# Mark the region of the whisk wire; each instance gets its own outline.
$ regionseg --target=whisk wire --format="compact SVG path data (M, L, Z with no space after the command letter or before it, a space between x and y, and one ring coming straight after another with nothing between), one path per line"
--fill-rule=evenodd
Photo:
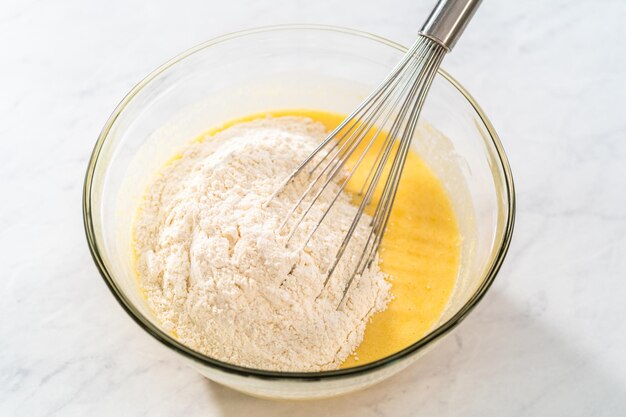
M421 109L425 100L426 94L418 94L417 101L414 105L405 130L400 143L400 149L392 166L392 171L389 176L380 199L383 201L383 205L378 207L377 211L372 219L373 232L375 232L379 241L384 233L391 209L395 200L395 197L408 152ZM443 56L443 52L439 51L434 53L434 57L428 65L424 73L422 73L420 79L417 84L425 91L429 89L435 74L431 69L438 67ZM384 219L385 223L380 228L380 219ZM376 250L380 241L372 248Z
M311 182L290 210L279 228L280 232L284 229L292 215L330 169L331 171L330 175L326 177L326 182L309 203L304 211L292 226L292 230L287 239L289 243L297 228L309 212L317 200L340 171L361 142L365 134L373 128L378 112L385 110L390 104L389 98L395 91L393 82L392 84L385 84L393 88L380 89L380 94L376 94L372 102L365 108L364 115L368 118L363 122L356 122L350 123L347 131L342 133L340 137L334 140L335 144L320 160L309 172L311 176L324 160L338 147L339 148L328 162ZM378 109L374 107L382 97L382 108ZM416 60L408 61L413 68L418 65ZM389 80L399 82L400 77L390 77ZM295 173L304 168L305 164L296 168ZM421 47L421 54L425 53ZM415 50L419 51L420 48L416 47ZM332 137L332 132L327 138ZM295 178L294 174L289 178ZM349 133L348 139L344 140ZM370 112L371 108L375 110ZM406 65L401 66L403 69ZM402 97L399 95L398 100ZM356 126L358 128L353 131Z
M392 89L387 90L385 98L380 109L376 112L372 112L364 123L358 123L359 128L343 143L333 159L328 163L311 183L290 210L279 228L282 230L293 213L324 175L332 163L332 171L321 188L308 204L304 211L292 226L292 230L287 239L288 242L293 236L297 228L309 212L315 203L328 186L345 165L354 151L361 143L365 134L373 129L375 122L374 118L378 113L384 112L385 116L365 148L345 179L323 214L318 223L310 235L314 233L325 218L327 213L332 207L360 165L367 153L382 131L384 125L392 114L394 108L402 98L402 94L411 84L406 82L401 91L393 102L386 99L396 90ZM419 65L419 61L415 60L411 63L411 70ZM341 142L345 136L344 134L337 142L337 144ZM311 237L307 237L304 245L305 247ZM357 123L353 123L351 127L355 127ZM389 108L388 112L385 111Z
M398 75L401 69L412 59L413 55L420 44L419 39L409 50L403 58L377 88L359 104L355 110L347 117L309 154L279 186L276 190L268 199L265 204L269 204L294 178L304 167L310 163L327 144L335 141L337 134L343 130L346 126L352 122L363 109L368 108L374 104L378 97Z
M402 92L396 99L394 103L386 114L383 120L380 124L363 151L335 194L331 202L327 207L313 229L306 238L303 247L304 249L308 243L336 202L343 191L350 181L367 154L380 135L383 131L383 127L393 113L394 105L398 104L402 97ZM410 85L408 82L401 91L404 92ZM383 110L390 106L388 101L384 106ZM378 160L382 151L382 146L377 159ZM371 174L372 170L370 170L370 174L368 174L368 179ZM384 140L388 140L388 136L387 138Z
M420 70L410 72L407 84L411 86L408 96L403 102L400 110L392 126L391 131L387 134L384 146L384 152L380 161L376 166L376 171L371 182L368 183L368 188L366 194L361 203L330 267L323 286L326 286L342 257L359 222L367 205L368 205L378 184L393 148L394 138L398 136L399 131L404 123L405 117L412 104L414 96L420 89L424 72L431 68L427 65L425 70L421 61L426 58L430 58L434 42L429 40L424 40L424 43L427 47L424 54L420 54L417 61L421 64L416 67ZM354 279L354 274L352 274L349 280L348 287ZM397 153L392 168L396 165ZM368 251L366 247L363 251ZM344 294L348 291L345 289Z
M356 277L364 273L365 269L369 267L375 258L375 254L380 245L388 223L399 185L401 175L406 161L412 138L426 95L439 65L446 51L434 51L433 59L429 62L416 83L416 91L421 88L426 92L417 95L416 101L413 105L395 157L382 194L380 199L384 204L378 206L372 220L372 226L364 249L354 271L345 285L342 297L337 308L341 306L345 299L351 285ZM410 96L409 102L415 98Z

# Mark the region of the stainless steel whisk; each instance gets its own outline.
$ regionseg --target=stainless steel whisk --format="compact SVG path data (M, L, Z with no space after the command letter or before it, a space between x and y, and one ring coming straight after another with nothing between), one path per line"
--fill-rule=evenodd
M305 246L322 223L344 189L376 142L382 142L359 193L361 200L346 235L329 267L324 285L328 284L369 204L373 201L378 185L382 181L382 190L377 199L369 227L369 234L357 264L345 286L338 308L342 303L355 277L361 275L373 262L385 232L411 142L424 101L443 58L453 47L482 0L440 0L431 13L419 33L419 37L400 62L381 84L333 131L320 144L286 179L270 199L282 192L298 175L307 175L311 182L288 214L281 226L281 231L289 226L289 221L297 211L302 211L297 219L290 226L288 241L292 238L306 216L311 215L311 210L332 181L340 181L340 187L305 240ZM345 165L356 151L356 163L346 171Z

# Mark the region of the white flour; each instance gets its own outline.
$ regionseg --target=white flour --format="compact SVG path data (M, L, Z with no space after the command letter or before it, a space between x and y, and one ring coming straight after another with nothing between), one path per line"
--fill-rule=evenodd
M343 194L304 252L299 248L324 208L318 204L287 247L285 233L279 234L279 225L307 185L302 179L266 206L262 205L283 180L326 134L322 125L302 116L263 119L239 124L186 148L181 158L164 168L148 190L135 227L135 245L138 257L137 271L150 306L168 331L172 331L181 342L211 357L243 366L282 371L314 371L336 369L356 348L362 340L366 324L373 313L385 309L390 296L388 284L376 263L353 283L346 302L340 310L336 308L349 273L359 257L358 242L363 242L369 232L363 222L357 229L354 237L328 286L323 288L326 273L353 217L356 209ZM322 201L327 204L335 193L330 192L322 194Z

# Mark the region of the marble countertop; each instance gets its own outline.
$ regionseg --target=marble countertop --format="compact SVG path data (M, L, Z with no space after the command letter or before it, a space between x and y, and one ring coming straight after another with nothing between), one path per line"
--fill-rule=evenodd
M93 144L108 115L126 92L148 72L182 50L220 34L254 26L299 22L336 24L370 31L409 44L433 2L408 0L370 1L341 1L236 0L216 2L198 0L85 2L80 0L34 1L3 0L0 6L0 360L0 416L136 415L271 416L604 416L623 415L626 405L626 80L626 4L621 0L586 1L486 0L445 67L472 92L490 116L509 155L517 186L518 216L511 251L494 286L473 314L427 358L387 381L363 392L325 401L291 403L257 400L212 383L181 363L130 320L110 294L91 261L83 232L81 206L82 180Z

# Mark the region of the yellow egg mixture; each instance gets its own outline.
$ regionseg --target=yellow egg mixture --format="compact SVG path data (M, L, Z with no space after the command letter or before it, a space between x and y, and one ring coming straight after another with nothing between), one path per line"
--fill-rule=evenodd
M379 251L381 259L380 268L391 278L393 298L385 311L375 314L366 328L363 341L354 354L343 363L342 368L360 365L383 358L411 345L427 333L442 315L455 286L460 260L460 237L458 227L451 204L440 181L415 152L410 151L405 166L386 232ZM320 122L330 131L339 125L345 116L329 112L312 110L283 110L259 114L237 119L205 133L212 135L235 124L267 116L304 116ZM366 171L358 171L348 184L347 191L357 194L365 180ZM368 153L368 157L375 158L377 153L374 146ZM368 167L373 161L365 159L361 164Z

